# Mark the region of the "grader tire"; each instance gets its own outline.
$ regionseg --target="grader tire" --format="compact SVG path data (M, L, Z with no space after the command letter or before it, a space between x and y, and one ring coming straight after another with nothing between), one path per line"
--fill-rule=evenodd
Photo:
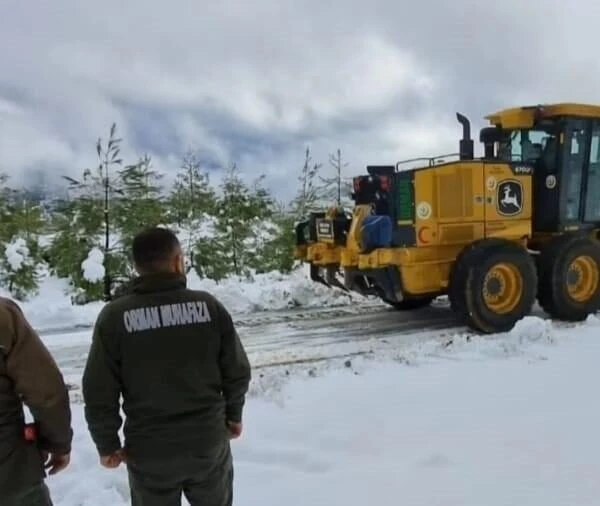
M469 268L477 262L483 248L489 248L493 245L501 247L507 244L513 244L503 239L493 238L487 239L480 239L471 243L460 252L455 261L450 272L448 288L447 293L451 309L461 323L466 325L470 325L470 321L466 303L466 291L465 289L469 273Z
M574 322L585 320L587 316L600 310L600 243L588 237L569 234L555 237L543 248L538 259L538 276L539 280L538 301L545 312L555 319Z
M457 294L462 288L464 295L454 303L465 305L457 306L459 314L467 325L476 330L487 334L510 331L518 321L529 314L535 302L538 282L535 263L527 251L515 243L500 239L478 241L460 260L461 265L457 266L456 284L452 291Z

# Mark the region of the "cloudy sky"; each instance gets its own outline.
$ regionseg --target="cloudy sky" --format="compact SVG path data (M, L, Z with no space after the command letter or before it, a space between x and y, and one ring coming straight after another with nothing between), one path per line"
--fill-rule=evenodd
M85 0L0 0L0 169L23 182L32 171L44 170L52 179L62 174L79 174L84 167L95 164L94 142L116 121L130 161L145 151L153 156L156 169L174 171L187 148L197 149L210 168L235 162L249 178L265 172L270 187L284 199L292 194L306 144L311 146L315 160L327 164L328 153L341 149L350 173L362 173L366 164L393 163L401 158L455 151L460 131L454 112L460 111L471 117L475 130L482 126L483 114L515 104L554 101L600 101L600 50L595 38L600 22L600 2L589 0L506 0L499 2L476 0L357 1L271 0L166 0L107 0L93 3Z

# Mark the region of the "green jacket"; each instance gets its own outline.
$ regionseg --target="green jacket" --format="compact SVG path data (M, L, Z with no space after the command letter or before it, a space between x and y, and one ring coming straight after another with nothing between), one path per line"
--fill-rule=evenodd
M206 292L187 289L185 277L172 274L158 274L140 277L133 282L130 293L107 304L98 315L82 382L86 419L90 433L100 455L111 454L122 446L118 433L122 423L120 412L120 396L123 400L125 448L130 458L161 457L209 452L227 438L226 421L241 422L245 398L251 377L250 364L229 313L217 299Z
M24 315L19 306L9 299L0 297L0 504L8 496L25 490L42 481L45 476L40 450L61 453L70 453L72 440L71 415L68 391L61 373L55 361ZM24 404L28 407L36 424L37 442L28 442L25 437L25 428Z

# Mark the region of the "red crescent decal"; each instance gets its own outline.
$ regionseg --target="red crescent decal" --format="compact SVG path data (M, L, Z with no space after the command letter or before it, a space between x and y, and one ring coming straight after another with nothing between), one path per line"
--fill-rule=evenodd
M430 229L430 227L426 226L422 226L424 227L419 228L417 236L418 236L418 240L422 243L428 243L431 242L423 238L423 232Z

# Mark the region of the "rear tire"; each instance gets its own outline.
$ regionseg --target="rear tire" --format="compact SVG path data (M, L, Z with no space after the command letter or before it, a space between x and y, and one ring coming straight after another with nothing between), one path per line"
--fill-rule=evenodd
M581 321L586 319L589 314L596 313L600 308L600 243L588 237L569 234L559 236L550 240L542 249L538 259L538 276L539 280L538 301L543 310L553 318L565 321Z
M516 243L500 239L484 239L469 246L467 250L457 258L457 263L449 292L452 296L451 303L464 323L476 330L485 333L507 332L512 329L517 322L530 313L535 301L538 283L535 263L527 251Z

